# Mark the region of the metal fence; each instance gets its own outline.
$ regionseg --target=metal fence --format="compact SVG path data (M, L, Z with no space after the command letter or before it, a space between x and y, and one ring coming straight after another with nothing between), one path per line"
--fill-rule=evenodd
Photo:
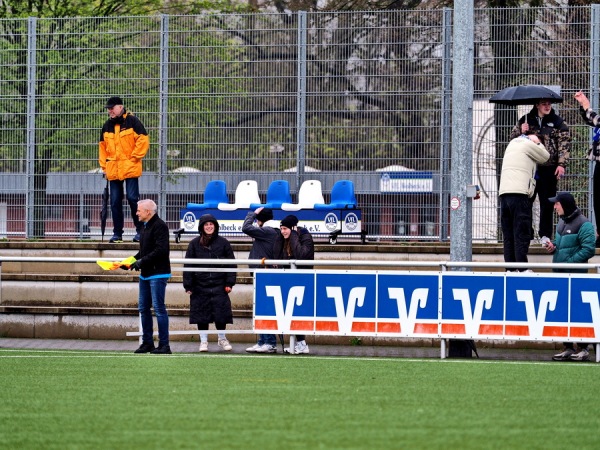
M231 198L240 180L257 179L262 196L272 180L287 179L296 193L303 180L320 179L326 198L336 180L353 180L368 239L447 240L449 233L448 197L451 177L452 9L363 12L173 16L0 20L0 238L99 238L100 197L104 183L98 169L98 140L106 114L102 107L109 96L120 95L149 131L151 144L141 180L141 196L154 198L172 230L179 227L179 211L189 202L201 202L207 181L225 179ZM589 164L585 157L591 133L579 117L573 94L582 88L598 106L599 6L592 7L476 9L473 45L475 52L473 120L473 182L481 187L482 198L473 203L473 240L495 242L500 240L497 194L499 164L510 130L524 110L490 105L487 99L501 88L518 84L557 85L566 101L557 107L572 129L573 141L570 164L559 188L575 192L585 214L591 217ZM134 233L132 221L126 220L127 233Z

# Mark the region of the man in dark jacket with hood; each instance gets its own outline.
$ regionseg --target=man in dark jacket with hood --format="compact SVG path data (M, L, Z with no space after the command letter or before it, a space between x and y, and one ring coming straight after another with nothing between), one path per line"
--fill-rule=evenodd
M560 218L557 225L555 241L545 243L548 252L553 254L553 263L586 263L595 255L595 232L592 223L583 215L577 207L574 197L569 192L561 192L555 197L549 198L550 202L554 203L554 207ZM577 361L584 361L589 360L588 343L577 343L577 352L573 343L564 343L564 351L553 356L553 360L558 361L572 360ZM587 273L587 269L554 269L555 272Z
M232 308L229 294L236 282L236 271L226 272L202 269L209 268L235 268L237 265L202 265L184 264L184 267L198 269L193 271L183 271L183 287L190 296L190 316L189 323L196 324L200 333L200 352L208 352L208 333L202 332L208 329L210 323L214 322L216 330L223 330L218 336L218 344L224 351L231 351L232 347L227 339L225 334L226 324L233 324ZM234 255L231 245L227 239L219 235L219 225L217 219L210 214L204 214L199 218L198 230L200 234L189 243L185 259L234 259Z
M140 233L139 252L134 256L136 261L130 266L130 270L141 270L139 281L139 309L143 334L141 346L134 352L138 353L171 354L169 342L169 320L165 304L165 297L167 282L171 276L169 230L165 222L158 217L156 203L149 199L139 200L136 214L143 226ZM153 341L153 322L151 308L153 308L157 319L159 338L159 345L155 349Z
M242 226L242 231L247 235L253 238L253 243L249 255L249 259L273 259L273 251L274 243L280 232L276 229L265 225L265 223L273 219L273 212L270 208L259 207L253 212L248 212ZM260 334L256 344L245 350L250 353L276 353L277 349L276 335L272 334ZM265 268L265 265L255 265L250 268Z
M564 175L570 154L571 142L571 136L568 126L552 107L551 101L547 99L539 99L530 112L521 118L514 127L510 136L511 140L527 132L534 132L551 156L546 163L538 165L536 189L532 201L534 201L537 194L540 204L539 237L551 237L553 228L553 205L547 199L556 195L558 182Z

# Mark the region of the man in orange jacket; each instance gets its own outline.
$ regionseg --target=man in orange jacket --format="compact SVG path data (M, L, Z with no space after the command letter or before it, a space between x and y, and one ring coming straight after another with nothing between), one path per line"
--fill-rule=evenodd
M99 163L109 183L110 191L111 210L113 223L113 235L109 242L113 243L122 242L124 227L124 221L122 205L124 194L124 182L127 199L136 231L133 242L139 242L142 225L136 214L139 197L139 178L142 174L142 160L148 151L150 142L148 134L144 126L138 118L124 108L122 98L114 96L108 99L105 106L107 110L109 118L102 127L99 145Z

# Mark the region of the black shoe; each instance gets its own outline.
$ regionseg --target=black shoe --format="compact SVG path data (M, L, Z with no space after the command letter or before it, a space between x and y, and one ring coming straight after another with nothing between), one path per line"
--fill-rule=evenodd
M134 351L134 353L147 353L154 352L155 348L153 343L142 343L139 348Z
M150 352L153 354L172 354L172 352L169 345L161 345L155 349Z

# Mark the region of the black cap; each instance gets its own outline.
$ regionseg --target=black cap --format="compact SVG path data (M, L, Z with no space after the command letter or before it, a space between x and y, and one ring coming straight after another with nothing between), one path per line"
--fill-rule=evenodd
M559 192L555 197L551 197L547 200L553 203L554 203L558 202L562 204L563 202L575 204L575 201L573 195L568 192Z
M273 213L272 209L268 208L264 208L256 215L256 219L264 223L268 221L273 219Z
M555 197L548 198L549 201L553 203L559 202L563 210L564 216L567 217L574 213L577 207L575 200L572 194L568 192L558 192Z
M116 105L123 105L123 101L120 97L116 96L113 96L108 99L106 103L105 108L111 108L115 106Z
M298 222L298 218L293 215L289 215L282 219L280 225L285 227L291 229L296 226L297 226Z

